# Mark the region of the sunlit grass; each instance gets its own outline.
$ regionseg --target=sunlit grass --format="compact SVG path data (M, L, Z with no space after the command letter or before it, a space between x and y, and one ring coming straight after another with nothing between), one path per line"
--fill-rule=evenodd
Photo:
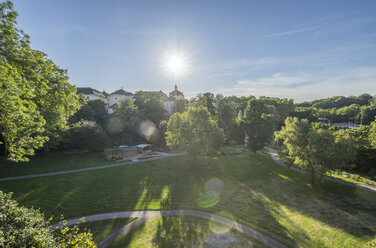
M86 222L79 225L80 230L83 231L90 231L93 235L94 242L98 243L115 231L128 223L134 220L136 218L122 218L118 219L113 219L101 221L90 222Z
M109 248L132 247L138 248L147 247L220 247L219 244L225 247L264 247L263 245L234 231L222 234L215 234L210 227L208 219L206 220L194 217L178 216L173 216L169 217L165 217L152 220L143 225L142 225L118 238ZM219 223L218 226L222 226Z
M228 212L239 222L255 229L283 243L289 247L297 246L304 247L362 247L376 237L376 194L336 183L326 181L323 186L318 185L312 186L308 176L277 165L266 154L258 153L256 157L247 152L242 154L242 148L230 147L231 152L213 156L199 157L199 164L193 164L193 159L188 156L169 158L122 167L56 176L7 182L0 182L0 190L16 192L14 196L22 205L39 207L48 216L59 217L62 213L67 218L108 212L138 209L195 209L215 213ZM223 190L213 204L200 206L200 198L205 192L205 186L211 178L216 178L223 183Z

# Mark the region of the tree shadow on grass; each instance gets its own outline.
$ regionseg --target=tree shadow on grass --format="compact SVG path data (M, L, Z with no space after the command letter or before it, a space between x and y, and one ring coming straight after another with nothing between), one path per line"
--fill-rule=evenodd
M273 179L266 183L251 186L264 194L268 198L281 204L285 207L292 211L296 211L302 214L325 224L333 228L342 230L360 240L371 240L376 234L375 230L376 216L373 209L376 209L376 194L360 189L355 188L329 181L325 181L324 185L316 185L312 187L309 176L298 173L276 165L267 164L272 170L271 174ZM332 234L322 232L323 238L327 237L327 239L334 238ZM339 241L344 244L335 244L338 240L334 239L331 244L340 245L344 245L347 241ZM290 221L290 224L298 228L300 226ZM317 224L315 228L320 228ZM332 236L324 236L327 234ZM317 244L323 246L325 244Z

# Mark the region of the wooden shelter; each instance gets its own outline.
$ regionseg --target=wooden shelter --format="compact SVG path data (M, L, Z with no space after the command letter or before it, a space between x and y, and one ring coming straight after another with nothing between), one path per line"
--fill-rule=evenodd
M152 151L152 145L150 144L140 144L136 146L137 148L137 152L140 153L144 154L145 153L151 153Z

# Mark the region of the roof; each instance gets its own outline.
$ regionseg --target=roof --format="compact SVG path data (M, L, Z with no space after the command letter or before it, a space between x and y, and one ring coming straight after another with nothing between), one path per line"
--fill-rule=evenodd
M103 97L104 97L106 96L99 91L95 89L88 87L77 87L77 94L92 95L97 95Z
M118 90L117 90L111 93L110 95L116 94L123 95L132 96L133 94L133 93L125 91L126 90L120 89Z
M137 150L136 146L130 146L128 147L121 147L120 149L123 151L136 151Z
M107 93L104 89L102 92L103 95L107 97L108 96L111 94Z
M112 148L110 149L105 149L104 151L106 154L111 153L123 152L122 151L122 149L120 148Z
M152 145L150 144L140 144L135 147L139 148L152 147Z
M172 96L184 96L182 92L177 89L177 85L175 85L175 87L174 91L170 92L169 95Z

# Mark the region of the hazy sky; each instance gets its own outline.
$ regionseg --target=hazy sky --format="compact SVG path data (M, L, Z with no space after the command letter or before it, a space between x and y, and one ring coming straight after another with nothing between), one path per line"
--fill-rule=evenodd
M15 0L15 8L19 13L18 24L31 38L33 48L44 51L56 64L68 70L72 84L91 87L111 92L122 87L127 91L146 90L162 90L166 92L172 91L175 81L188 98L200 92L211 92L226 95L262 95L293 98L297 101L308 100L337 95L357 95L363 93L376 94L376 1L365 1L361 0L345 1L314 0L282 1L240 1L234 0L168 1L152 0L148 1L82 0ZM177 79L165 73L162 67L164 55L176 50L186 55L189 68L187 73Z

